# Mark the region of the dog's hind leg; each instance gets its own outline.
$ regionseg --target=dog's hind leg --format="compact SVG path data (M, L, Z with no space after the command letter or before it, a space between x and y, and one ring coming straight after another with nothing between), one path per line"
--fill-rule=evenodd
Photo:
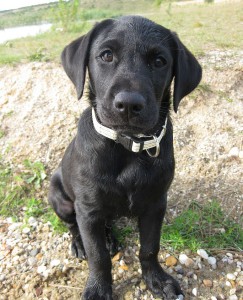
M58 168L52 177L51 181L49 194L48 196L48 200L55 212L61 220L65 222L72 236L71 250L73 255L81 259L86 259L86 256L82 240L76 219L76 215L73 202L68 196L65 191L62 182L61 168Z

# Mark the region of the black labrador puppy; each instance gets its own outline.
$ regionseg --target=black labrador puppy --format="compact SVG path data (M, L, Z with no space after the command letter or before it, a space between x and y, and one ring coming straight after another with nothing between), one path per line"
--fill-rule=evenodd
M110 251L116 252L116 242L112 234L111 221L121 216L137 217L141 244L139 257L141 264L143 277L148 288L158 297L169 300L183 298L181 288L175 279L163 271L157 257L159 251L161 228L167 202L167 192L173 179L174 167L172 124L169 116L171 83L174 78L173 101L173 109L177 111L180 100L189 93L199 84L201 77L201 67L195 58L173 32L147 19L137 16L127 16L116 19L108 19L97 24L90 32L74 41L63 50L62 63L67 74L76 87L78 98L82 97L87 70L89 77L89 96L91 107L85 110L80 118L77 135L66 150L62 161L51 180L49 201L56 213L68 226L72 235L72 251L80 258L88 257L89 275L83 295L83 299L112 299L112 284Z

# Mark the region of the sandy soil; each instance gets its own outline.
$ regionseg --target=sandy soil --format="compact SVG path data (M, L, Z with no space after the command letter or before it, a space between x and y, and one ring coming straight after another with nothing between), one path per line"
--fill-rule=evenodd
M234 216L238 221L242 212L242 162L243 158L242 131L243 62L242 57L243 52L225 51L211 51L207 56L200 59L203 69L203 79L199 88L192 94L182 101L177 115L172 112L174 127L175 154L177 163L175 179L170 192L170 209L176 212L193 200L203 202L212 199L218 199L228 214ZM25 158L43 161L50 175L58 164L66 147L76 132L76 128L79 115L85 105L85 101L77 102L75 90L60 65L49 63L40 63L36 62L12 67L4 66L0 68L0 128L4 135L0 140L1 153L6 160L20 164Z

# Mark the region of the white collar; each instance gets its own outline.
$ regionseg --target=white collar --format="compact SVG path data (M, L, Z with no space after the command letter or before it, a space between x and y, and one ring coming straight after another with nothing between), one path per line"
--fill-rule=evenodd
M97 132L102 135L114 141L123 145L126 149L136 153L146 150L150 157L156 157L159 155L160 151L160 142L164 136L166 132L167 120L168 118L166 117L165 123L162 127L162 129L158 137L155 135L148 136L141 134L137 135L133 137L128 136L119 134L115 131L109 128L104 126L98 122L95 112L94 108L92 108L92 118L94 127ZM154 154L153 154L148 150L152 148L156 148Z

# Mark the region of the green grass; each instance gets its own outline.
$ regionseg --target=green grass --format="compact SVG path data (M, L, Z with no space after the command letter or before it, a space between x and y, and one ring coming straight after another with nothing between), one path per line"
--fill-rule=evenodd
M46 222L50 222L55 232L62 233L67 231L66 227L56 215L49 205L40 199L36 198L43 186L43 182L46 178L46 175L44 165L40 162L32 162L26 159L21 166L16 167L9 164L4 163L2 159L0 159L0 215L6 217L12 217L16 220L22 219L27 221L30 216L39 218Z
M93 6L91 5L79 9L76 22L71 22L69 28L64 32L56 31L56 27L60 26L61 22L57 22L52 31L38 36L19 39L0 45L0 64L25 62L28 61L59 61L60 54L65 45L71 41L89 30L93 26L94 22L86 22L90 20L98 20L123 14L140 14L151 19L172 30L177 32L182 41L187 45L189 49L197 55L202 55L206 53L210 50L221 49L242 49L243 43L243 30L241 24L243 20L241 12L243 9L243 2L226 3L216 4L189 5L179 6L172 4L168 14L168 3L164 3L159 7L155 6L154 1L139 1L129 2L117 1L110 2L104 1L95 1ZM45 13L41 10L42 16L46 21L51 21L46 10ZM52 18L57 19L55 18L52 13Z
M131 226L127 226L119 228L116 226L114 226L113 229L114 236L116 237L119 243L123 244L125 241L125 239L131 235L133 231Z
M176 250L189 249L195 251L200 248L208 249L209 251L213 249L233 249L242 251L243 247L243 230L241 226L230 219L226 215L222 210L219 203L216 201L210 201L205 205L201 205L196 202L192 202L186 210L173 220L171 224L164 225L161 238L161 244L166 247L171 247Z

